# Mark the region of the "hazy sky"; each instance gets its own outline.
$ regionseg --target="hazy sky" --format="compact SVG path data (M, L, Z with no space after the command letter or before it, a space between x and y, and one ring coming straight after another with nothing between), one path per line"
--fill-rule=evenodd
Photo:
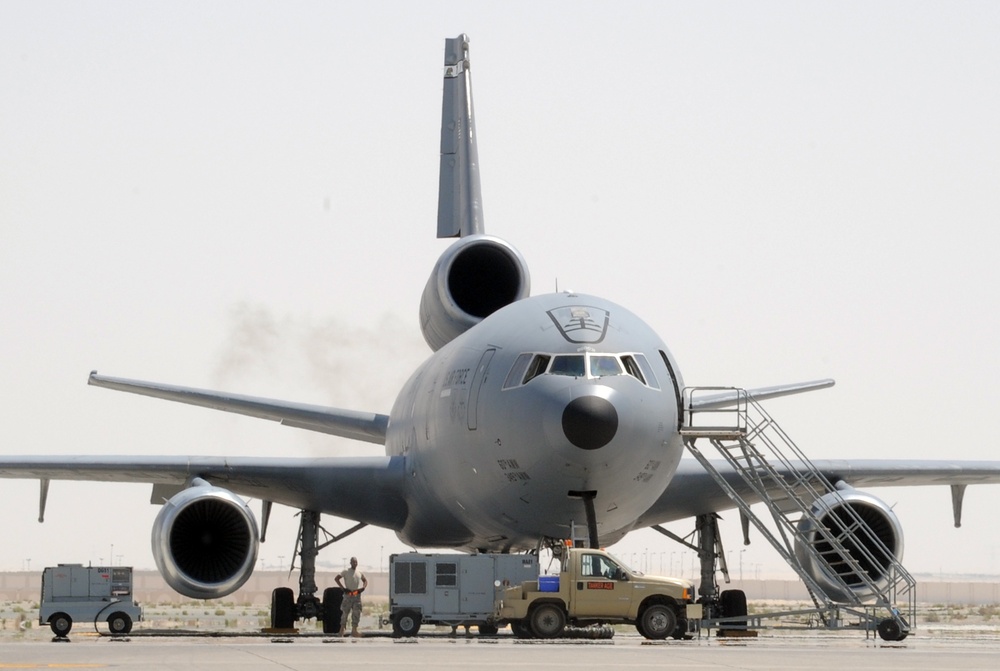
M85 386L88 371L387 413L408 373L427 355L416 320L420 292L445 242L434 239L444 38L470 34L487 231L513 243L530 263L534 294L560 287L602 295L645 317L675 353L687 384L761 386L833 376L837 387L766 406L792 438L813 458L1000 459L991 425L1000 396L997 248L1000 240L1000 6L994 2L684 3L652 2L237 2L0 2L0 450L5 454L371 455L380 448L249 419ZM0 480L0 570L101 559L150 568L149 532L155 513L146 486L52 483L45 525L37 525L38 483ZM1000 573L1000 487L969 488L963 529L951 526L950 491L942 488L876 491L895 507L907 531L905 565L913 572ZM319 561L338 565L352 554L371 567L403 547L391 533L369 528L323 552ZM296 511L276 507L262 562L287 565L295 541ZM631 562L647 550L665 570L679 547L651 531L610 548ZM744 571L783 571L778 555L759 538L743 555ZM723 540L736 558L741 548L736 513L729 513ZM332 532L352 523L325 517Z

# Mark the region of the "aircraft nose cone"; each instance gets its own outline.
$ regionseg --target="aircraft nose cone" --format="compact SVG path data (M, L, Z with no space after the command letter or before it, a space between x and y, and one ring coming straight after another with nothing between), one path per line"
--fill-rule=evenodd
M565 436L573 445L586 450L594 450L603 447L613 439L618 429L618 414L613 404L606 399L596 396L582 396L571 401L564 410L562 417L562 426Z

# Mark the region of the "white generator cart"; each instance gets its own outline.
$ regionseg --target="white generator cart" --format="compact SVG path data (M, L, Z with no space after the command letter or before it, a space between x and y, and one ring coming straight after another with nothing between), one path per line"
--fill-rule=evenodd
M395 636L416 636L421 624L460 626L477 626L480 634L497 634L495 603L497 594L507 586L539 578L538 556L526 554L437 554L403 553L390 556L389 617Z
M75 622L107 622L111 634L122 635L130 633L134 622L142 620L142 609L133 599L133 580L131 567L85 567L79 564L61 564L55 567L48 567L43 570L39 620L40 625L49 624L55 636L66 637Z

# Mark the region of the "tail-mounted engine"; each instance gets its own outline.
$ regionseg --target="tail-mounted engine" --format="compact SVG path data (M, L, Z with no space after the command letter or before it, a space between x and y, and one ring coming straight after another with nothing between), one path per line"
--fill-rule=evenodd
M252 573L258 552L258 528L254 517L245 502L232 492L202 482L198 485L185 489L166 502L154 523L152 533L152 550L158 570L172 589L188 597L200 599L216 598L229 595L243 585Z
M818 498L812 505L812 512L835 538L845 538L841 542L846 553L855 560L864 575L859 574L839 549L832 546L809 518L804 518L799 524L799 530L805 534L806 544L796 541L796 555L800 563L830 599L839 603L852 603L851 594L863 600L873 595L872 583L882 588L887 584L892 564L901 559L903 550L903 531L897 516L887 504L873 495L853 489L849 489ZM845 507L851 508L868 530L856 529L850 533L843 533L856 525L855 516L846 511Z
M530 278L526 263L520 253L509 244L499 238L478 234L464 237L453 244L438 260L424 289L420 307L420 323L425 340L433 350L437 350L497 310L518 300L528 297L530 290Z

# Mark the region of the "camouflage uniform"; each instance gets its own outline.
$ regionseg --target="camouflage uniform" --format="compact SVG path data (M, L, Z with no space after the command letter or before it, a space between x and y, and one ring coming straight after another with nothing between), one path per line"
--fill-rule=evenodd
M349 568L337 575L342 578L345 590L341 607L342 611L342 629L346 627L350 616L352 628L356 630L359 624L362 610L361 596L359 592L365 577L362 571L355 568Z

